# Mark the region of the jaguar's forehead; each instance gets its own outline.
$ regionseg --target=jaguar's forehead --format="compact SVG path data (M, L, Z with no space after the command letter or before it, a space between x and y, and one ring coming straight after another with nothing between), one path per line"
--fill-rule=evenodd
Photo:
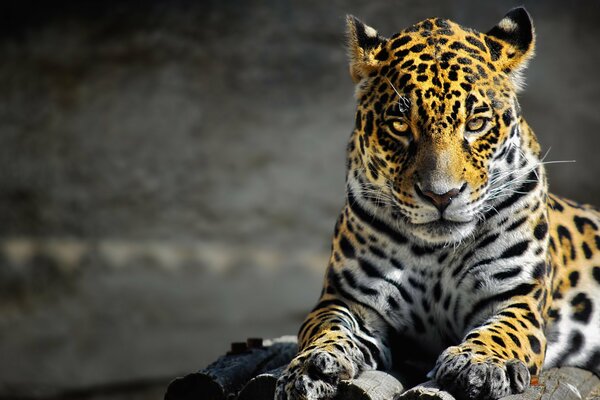
M475 83L479 87L487 81L497 87L502 85L505 78L493 63L502 53L502 43L472 29L465 28L449 20L437 18L431 18L414 25L391 37L379 50L375 57L381 64L380 74L400 91L404 93L409 92L416 88L429 88L431 93L447 93L452 90L469 93L473 90Z

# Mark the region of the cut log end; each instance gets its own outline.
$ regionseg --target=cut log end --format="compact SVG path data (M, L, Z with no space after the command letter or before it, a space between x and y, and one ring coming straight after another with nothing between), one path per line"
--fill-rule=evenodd
M277 379L280 375L283 368L275 371L259 375L249 381L239 394L238 400L270 400L274 399Z
M226 397L221 386L208 376L201 373L193 373L174 380L170 383L164 396L164 400L196 400L200 399L211 400L225 400Z

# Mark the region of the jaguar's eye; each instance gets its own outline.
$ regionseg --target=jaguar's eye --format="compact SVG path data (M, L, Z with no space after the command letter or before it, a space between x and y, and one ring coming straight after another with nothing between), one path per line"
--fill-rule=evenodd
M398 133L402 134L406 132L408 130L409 126L407 122L403 120L393 120L390 125L391 129Z
M488 126L489 120L488 118L482 117L477 117L469 120L466 125L466 130L470 133L477 133L481 132Z
M402 118L396 118L386 121L385 125L385 129L390 136L399 141L405 145L409 144L411 140L410 126L406 120Z

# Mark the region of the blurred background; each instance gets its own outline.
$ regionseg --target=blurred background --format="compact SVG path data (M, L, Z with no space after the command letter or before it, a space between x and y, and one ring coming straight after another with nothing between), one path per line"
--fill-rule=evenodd
M352 12L387 36L424 18L434 16L446 17L485 32L520 1L379 1L207 0L203 1L67 1L2 3L0 27L0 399L161 398L167 383L174 377L200 369L228 350L229 343L251 336L273 337L294 333L318 295L336 214L344 202L344 149L354 121L353 86L347 72L344 45L344 15ZM549 153L547 160L578 160L574 163L549 166L552 191L599 205L600 85L600 10L597 1L523 1L535 20L538 35L537 54L528 71L527 90L520 96L525 115Z

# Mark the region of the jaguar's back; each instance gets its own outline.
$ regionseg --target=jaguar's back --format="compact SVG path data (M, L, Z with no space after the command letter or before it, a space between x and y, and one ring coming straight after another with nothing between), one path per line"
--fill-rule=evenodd
M475 399L497 398L524 390L543 365L578 365L600 372L600 259L599 216L595 210L549 195L538 141L523 117L516 95L522 87L522 73L534 50L535 35L528 13L522 8L513 10L485 35L443 19L429 18L387 39L352 16L347 19L351 74L356 84L357 111L348 149L347 170L347 200L335 227L332 250L321 298L300 329L300 351L278 383L278 399L324 399L335 395L338 380L355 377L362 369L387 369L395 362L414 362L410 358L415 352L440 385L462 398Z
M550 196L549 205L549 216L550 228L549 251L551 255L552 273L552 301L547 317L546 335L548 342L548 349L544 366L573 365L600 372L600 231L600 212L592 206L579 204L554 196Z

